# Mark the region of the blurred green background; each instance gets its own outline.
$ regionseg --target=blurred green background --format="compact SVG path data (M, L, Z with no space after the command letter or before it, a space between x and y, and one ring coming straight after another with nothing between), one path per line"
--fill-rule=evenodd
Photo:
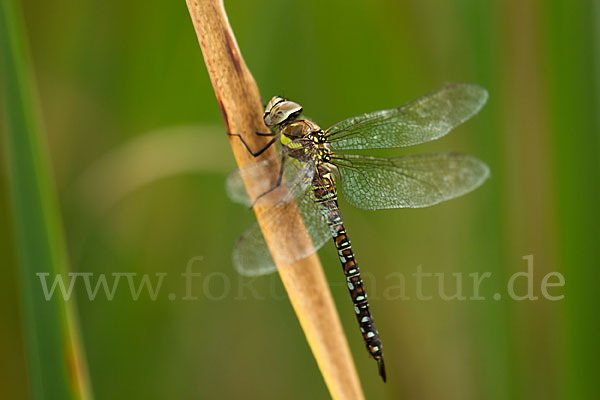
M333 245L319 251L367 398L422 399L581 399L597 394L597 298L600 226L599 100L600 88L600 4L596 1L348 1L257 1L226 1L228 14L243 54L265 100L278 93L302 103L308 116L324 127L355 114L399 105L453 81L477 83L490 91L490 101L476 117L441 140L408 150L414 152L459 151L475 155L490 165L491 178L472 194L429 209L368 212L341 205L366 282L386 357L388 384L382 384L360 338ZM21 1L72 271L110 273L168 274L155 302L144 294L135 302L125 287L118 289L112 302L102 295L90 302L82 285L76 285L77 305L95 399L129 399L328 398L328 393L277 276L248 280L235 275L229 254L237 237L253 219L251 212L227 200L223 187L227 172L235 166L185 1L56 0L51 2ZM0 249L3 277L0 283L0 397L8 399L28 398L28 389L13 221L6 191L7 171L2 161L0 179ZM427 273L463 273L465 295L473 295L468 273L493 274L481 287L482 301L416 300L410 276L420 264ZM526 270L525 256L534 255L534 290L538 301L508 300L505 285L512 274ZM543 276L554 271L564 274L566 285L549 292L566 296L561 301L547 301L539 292ZM179 299L186 293L181 273L195 256L194 271L203 274L193 281L194 302ZM390 297L397 271L407 277L407 300ZM433 279L424 292L438 293ZM491 297L496 291L505 295L498 302Z

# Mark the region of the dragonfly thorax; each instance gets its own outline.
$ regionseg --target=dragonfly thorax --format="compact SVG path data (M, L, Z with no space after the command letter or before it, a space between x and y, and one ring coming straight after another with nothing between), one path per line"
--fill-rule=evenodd
M306 158L303 156L308 156L315 161L320 161L329 162L331 159L331 150L327 144L323 130L316 124L309 120L296 120L286 124L280 128L282 145L290 150L303 149L303 152L294 151L289 155L296 158Z

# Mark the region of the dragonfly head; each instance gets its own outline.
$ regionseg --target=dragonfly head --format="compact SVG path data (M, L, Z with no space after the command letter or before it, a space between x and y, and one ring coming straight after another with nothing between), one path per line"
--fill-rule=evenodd
M279 96L275 96L270 100L265 109L264 118L265 124L270 128L276 127L278 125L295 120L302 112L302 107L296 103Z

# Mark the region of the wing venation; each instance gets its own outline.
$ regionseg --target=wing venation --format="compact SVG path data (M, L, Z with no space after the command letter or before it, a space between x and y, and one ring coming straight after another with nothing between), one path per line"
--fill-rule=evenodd
M338 167L341 178L340 187L345 199L353 206L364 209L417 208L430 206L466 194L479 186L489 177L489 169L484 163L474 157L456 153L444 153L396 158L382 158L345 154L337 154L332 162Z
M347 119L336 124L325 131L328 141L334 150L348 150L403 147L420 144L440 138L478 112L487 100L488 95L486 90L476 85L470 84L451 84L442 88L405 105L396 108L367 113Z

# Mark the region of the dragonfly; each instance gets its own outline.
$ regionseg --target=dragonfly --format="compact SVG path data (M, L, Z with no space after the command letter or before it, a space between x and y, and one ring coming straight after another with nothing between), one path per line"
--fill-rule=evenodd
M485 163L472 156L456 153L446 153L386 158L352 153L348 151L408 147L438 139L477 113L489 98L486 90L474 84L456 83L447 85L400 107L362 114L339 122L324 130L310 120L302 117L303 108L299 104L279 96L273 97L265 107L264 122L271 132L255 134L271 137L263 148L253 151L239 134L228 133L238 137L253 156L258 157L268 148L276 143L277 150L274 155L237 170L228 176L226 183L227 192L234 201L251 206L263 206L264 224L276 230L285 248L269 250L259 226L255 224L242 234L233 251L233 264L240 274L250 276L264 275L276 271L276 265L290 264L310 255L332 239L337 250L361 333L370 356L376 360L381 378L386 382L386 373L380 336L374 324L361 274L337 203L338 189L352 206L368 210L427 207L466 194L479 186L489 177L489 170ZM295 202L313 246L309 248L293 248L298 241L298 227L288 224L290 202ZM244 184L247 178L259 186L252 189L258 195L248 196ZM278 173L273 173L273 168L279 168Z

